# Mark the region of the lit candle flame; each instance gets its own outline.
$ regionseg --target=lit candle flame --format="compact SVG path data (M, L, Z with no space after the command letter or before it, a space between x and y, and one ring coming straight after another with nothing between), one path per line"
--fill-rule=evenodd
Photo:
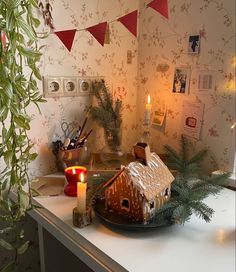
M83 182L84 182L84 175L83 171L80 175L80 181Z
M72 168L72 174L76 174L76 172L75 168Z
M231 127L231 129L234 129L236 125L236 121Z
M150 103L150 95L149 93L147 101L149 105Z

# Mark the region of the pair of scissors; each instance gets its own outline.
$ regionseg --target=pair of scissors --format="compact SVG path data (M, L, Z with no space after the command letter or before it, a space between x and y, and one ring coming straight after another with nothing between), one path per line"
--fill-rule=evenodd
M65 139L67 138L71 138L69 137L71 136L73 131L74 131L74 125L73 127L72 123L62 122L61 127L62 130L64 134Z

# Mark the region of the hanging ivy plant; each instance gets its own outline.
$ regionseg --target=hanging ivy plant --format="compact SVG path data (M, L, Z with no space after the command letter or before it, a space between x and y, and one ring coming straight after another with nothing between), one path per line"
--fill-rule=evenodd
M0 139L0 223L3 222L6 227L0 230L0 246L7 250L14 252L14 259L5 267L0 267L0 271L13 271L17 264L17 258L19 254L23 254L28 246L28 242L23 242L23 231L17 229L17 224L27 211L33 208L30 190L27 194L23 189L23 186L30 188L30 180L27 172L29 163L35 159L37 154L32 151L33 144L28 137L27 132L30 128L30 117L26 110L31 104L35 104L39 109L39 103L44 101L38 90L37 81L41 79L37 63L40 59L41 54L37 44L39 38L36 33L35 28L39 27L40 21L33 14L33 10L38 4L36 0L2 0L0 3L0 30L1 34L0 39L0 128L1 132ZM9 197L12 190L16 192L17 197L16 201L12 202ZM7 233L11 238L11 242L3 239Z

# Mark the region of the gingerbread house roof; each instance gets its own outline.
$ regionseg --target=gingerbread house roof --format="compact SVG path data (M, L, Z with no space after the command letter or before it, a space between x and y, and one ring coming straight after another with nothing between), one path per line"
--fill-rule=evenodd
M118 177L125 175L126 181L129 176L129 182L132 182L134 186L138 189L141 194L144 195L147 200L150 201L166 188L174 181L174 177L166 166L157 154L151 153L150 159L147 163L147 165L142 164L142 163L137 161L129 163L129 165L123 168L114 176L104 184L103 183L103 188L110 186L113 182L117 180Z
M125 168L125 172L130 176L131 182L139 189L140 193L146 197L146 199L150 201L172 183L174 179L174 177L166 166L157 154L151 152L151 157L146 166L141 163L136 161L131 163Z

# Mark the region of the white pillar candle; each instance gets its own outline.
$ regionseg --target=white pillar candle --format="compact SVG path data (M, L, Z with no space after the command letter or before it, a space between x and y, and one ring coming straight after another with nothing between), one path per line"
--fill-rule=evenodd
M146 105L145 106L145 110L144 123L145 125L149 125L151 120L151 108L150 97L150 93L148 96L148 100Z
M85 174L81 173L80 180L80 182L77 182L77 209L78 213L82 214L86 212L86 197L87 183L84 182L84 175Z

